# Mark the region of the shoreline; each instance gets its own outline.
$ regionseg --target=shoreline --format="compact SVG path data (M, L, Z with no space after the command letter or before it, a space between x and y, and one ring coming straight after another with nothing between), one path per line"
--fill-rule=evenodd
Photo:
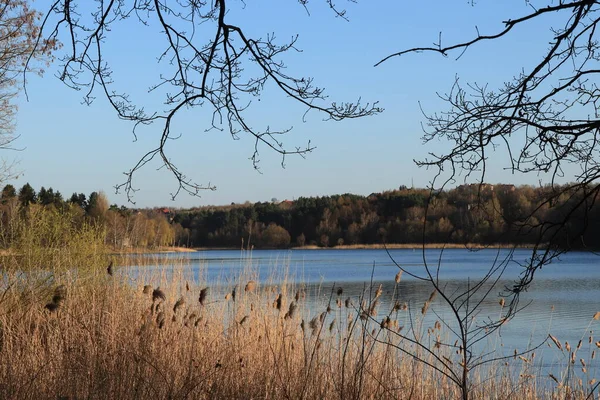
M423 247L427 249L506 249L515 248L530 249L535 246L531 244L520 245L506 244L500 244L496 243L487 245L483 244L436 243L429 243L425 244L419 243L407 243L405 244L367 244L363 245L359 244L355 245L343 245L332 247L321 247L313 245L298 247L291 247L290 250L351 250L355 249L359 250L378 249L422 249Z
M108 254L117 255L141 254L154 253L186 253L198 251L198 249L194 248L181 247L173 246L162 246L155 249L143 248L134 248L123 250L110 250Z
M345 245L340 245L332 247L322 247L315 245L295 246L287 248L253 248L249 250L373 250L396 249L420 249L424 248L429 249L507 249L513 248L526 249L531 249L535 246L533 244L517 245L502 243L498 243L486 245L482 244L434 243L421 244L417 243L407 243L403 244L369 244ZM119 255L132 254L163 253L187 253L203 251L238 250L248 250L237 247L198 247L194 248L180 247L161 247L157 249L147 249L139 248L122 251L112 251L111 254Z

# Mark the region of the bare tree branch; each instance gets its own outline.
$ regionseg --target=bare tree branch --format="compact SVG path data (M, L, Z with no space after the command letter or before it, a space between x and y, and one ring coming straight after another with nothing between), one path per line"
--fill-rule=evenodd
M229 1L225 0L206 1L180 0L169 2L162 0L121 0L80 2L75 0L59 0L52 6L43 22L43 35L52 40L62 37L67 53L61 58L62 64L60 78L68 86L84 92L84 102L91 104L100 90L120 119L134 122L134 135L138 127L158 122L162 127L161 138L157 147L149 151L127 172L125 182L116 186L117 191L124 190L131 202L134 191L133 177L144 166L155 159L174 176L179 186L172 195L174 199L182 191L194 195L205 189L215 190L212 184L198 184L179 170L175 163L166 153L166 143L177 136L171 131L173 123L182 109L201 107L212 110L212 120L206 121L205 129L227 130L235 140L243 134L254 138L254 149L250 158L254 168L259 170L260 152L264 147L281 154L283 164L287 155L303 156L315 148L310 141L304 146L286 147L281 138L292 129L257 128L249 124L247 116L250 104L259 97L268 83L274 84L285 97L305 107L307 112L312 110L324 114L325 118L337 121L373 115L383 111L374 103L328 103L324 90L315 85L311 77L296 77L288 74L283 59L286 53L296 50L297 36L286 42L279 42L273 34L267 34L265 38L248 36L243 27L231 24L228 20ZM159 26L165 47L158 54L159 63L164 69L157 82L152 84L150 91L163 90L166 110L149 112L131 101L127 92L115 90L116 84L112 80L113 71L103 56L105 47L109 41L107 34L118 23ZM325 0L337 17L345 18L346 12L329 0ZM213 31L211 39L199 34L200 28ZM298 0L306 8L306 2Z

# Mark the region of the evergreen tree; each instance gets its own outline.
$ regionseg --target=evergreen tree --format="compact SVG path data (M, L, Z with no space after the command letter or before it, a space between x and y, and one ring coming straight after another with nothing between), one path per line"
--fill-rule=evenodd
M3 204L6 204L10 199L14 198L18 195L14 186L10 184L7 184L3 189L1 195L1 199Z
M36 203L37 199L36 191L33 188L29 183L26 183L19 191L19 196L18 194L19 202L24 206L26 206L31 203Z
M98 200L98 193L94 191L95 192L90 193L87 204L85 208L87 214L89 215L94 208L95 210Z
M51 203L52 203L53 197L53 190L50 188L49 190L45 189L46 188L42 186L39 191L37 197L38 202L43 205L47 205Z
M87 209L88 202L87 201L86 195L83 193L73 193L68 202L79 205L82 209Z

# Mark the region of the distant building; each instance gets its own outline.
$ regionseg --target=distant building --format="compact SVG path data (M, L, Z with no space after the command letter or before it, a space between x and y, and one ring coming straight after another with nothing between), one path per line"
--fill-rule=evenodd
M288 209L292 207L293 205L293 201L289 200L284 200L280 202L279 201L279 206L284 209Z

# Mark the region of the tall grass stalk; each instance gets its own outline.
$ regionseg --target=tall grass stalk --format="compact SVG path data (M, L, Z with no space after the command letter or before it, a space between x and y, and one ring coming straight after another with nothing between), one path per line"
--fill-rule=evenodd
M332 310L311 310L306 305L310 298L295 300L291 281L276 286L257 284L253 291L243 291L250 277L242 277L221 290L210 287L202 305L197 299L207 282L191 280L186 274L172 275L170 279L120 275L113 277L98 272L93 279L83 279L75 275L64 281L66 296L56 311L50 311L43 307L52 297L42 298L21 306L18 290L6 294L15 310L1 315L0 398L196 398L295 398L312 399L335 398L377 398L450 399L459 397L456 386L425 365L416 362L385 342L402 346L389 331L399 327L393 322L378 325L360 318L359 309L335 306L336 294L332 293ZM517 382L504 365L489 370L490 375L475 377L474 398L513 399L564 398L567 385L542 392L523 370ZM144 285L159 286L165 297L144 293ZM569 386L568 390L583 397L583 390ZM297 305L294 313L285 316L292 302ZM440 355L451 358L452 354L440 348ZM438 325L434 334L444 334ZM48 288L55 290L56 282L51 282ZM235 300L230 296L236 288ZM424 332L422 340L430 340Z

